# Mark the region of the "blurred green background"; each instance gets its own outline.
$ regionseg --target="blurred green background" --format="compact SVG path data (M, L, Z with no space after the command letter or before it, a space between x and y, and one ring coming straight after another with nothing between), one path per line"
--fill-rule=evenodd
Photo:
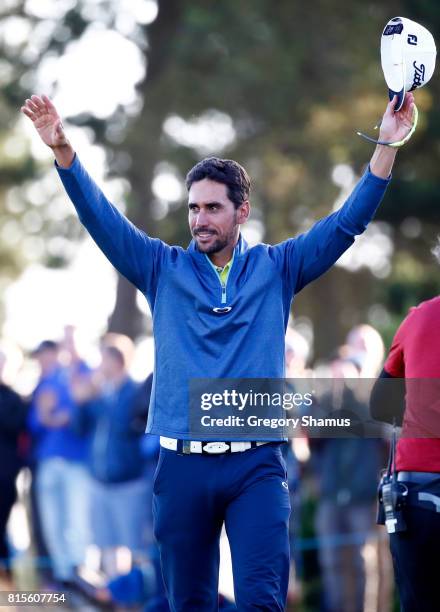
M136 225L172 244L189 244L183 181L186 171L201 158L213 154L236 159L248 169L253 179L251 239L274 243L299 233L328 212L349 192L373 152L373 147L354 134L357 128L370 133L383 112L388 98L379 56L381 30L389 19L400 14L425 24L437 40L440 28L440 4L433 0L370 1L318 0L306 3L293 0L160 0L157 4L151 0L3 0L0 11L0 233L0 286L3 293L27 269L37 262L52 268L68 266L84 236L61 192L48 153L30 146L32 135L18 109L29 94L44 92L54 97L69 134L78 134L78 126L88 139L77 146L80 156L92 143L104 151L101 161L109 179L120 177L119 202ZM436 73L427 87L415 93L421 116L416 136L399 152L393 180L374 223L350 255L296 298L293 312L314 322L314 358L325 357L343 338L347 330L361 321L374 324L388 343L409 306L440 293L440 273L431 252L439 232L437 172L440 156L439 80ZM113 311L108 320L109 328L136 338L148 329L148 317L137 307L135 289L119 278ZM93 309L94 294L83 295ZM8 319L3 300L2 323ZM92 175L96 175L94 164L86 164ZM99 279L94 279L96 293L100 293Z

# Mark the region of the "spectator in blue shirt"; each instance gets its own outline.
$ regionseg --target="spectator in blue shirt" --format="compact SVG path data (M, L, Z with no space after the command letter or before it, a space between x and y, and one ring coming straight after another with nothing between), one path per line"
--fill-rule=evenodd
M88 477L85 463L86 441L72 429L72 420L76 407L70 390L71 373L61 365L59 358L59 346L55 341L44 340L33 353L40 366L41 375L32 397L28 421L28 425L33 437L33 458L36 463L36 488L37 500L44 540L51 559L53 576L56 581L63 583L73 580L75 567L83 562L86 547L89 542Z
M113 344L102 347L102 361L97 375L94 389L76 387L76 398L82 402L76 416L76 427L78 432L89 436L87 462L92 481L91 513L94 543L103 551L103 568L110 576L117 571L114 565L116 547L125 546L138 555L146 552L146 507L148 503L148 489L141 443L144 427L139 427L138 410L141 405L139 401L139 385L130 378L127 371L127 359L122 350Z

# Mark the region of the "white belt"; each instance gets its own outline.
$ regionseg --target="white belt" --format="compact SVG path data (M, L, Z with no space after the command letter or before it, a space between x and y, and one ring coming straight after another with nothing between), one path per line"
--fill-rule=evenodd
M247 442L242 441L238 442L207 442L205 443L201 441L188 441L189 445L189 453L201 453L205 452L211 454L218 454L227 452L230 448L230 453L237 452L243 452L255 446L260 446L269 443L269 441L256 442L252 443L251 441ZM165 448L170 450L177 451L179 440L172 438L160 436L160 445Z

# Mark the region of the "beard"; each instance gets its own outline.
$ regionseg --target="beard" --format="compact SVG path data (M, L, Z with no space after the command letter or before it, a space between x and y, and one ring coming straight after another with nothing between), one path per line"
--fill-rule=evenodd
M202 233L204 231L201 229L193 233L193 237L196 241L197 247L199 251L207 255L217 253L221 251L230 245L235 246L235 242L236 232L237 225L234 223L228 233L221 235L217 235L215 239L212 243L204 245L200 243L197 239L198 232Z
M227 237L218 237L212 244L206 245L200 244L196 239L198 250L203 253L208 255L222 251L226 247L227 247L230 241Z

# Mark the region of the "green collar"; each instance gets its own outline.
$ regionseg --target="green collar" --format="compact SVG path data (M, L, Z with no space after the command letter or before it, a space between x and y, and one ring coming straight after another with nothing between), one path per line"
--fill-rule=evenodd
M207 259L211 266L216 272L217 273L222 284L226 284L234 259L234 250L232 256L230 260L223 268L215 266L207 255L205 254L206 259Z

